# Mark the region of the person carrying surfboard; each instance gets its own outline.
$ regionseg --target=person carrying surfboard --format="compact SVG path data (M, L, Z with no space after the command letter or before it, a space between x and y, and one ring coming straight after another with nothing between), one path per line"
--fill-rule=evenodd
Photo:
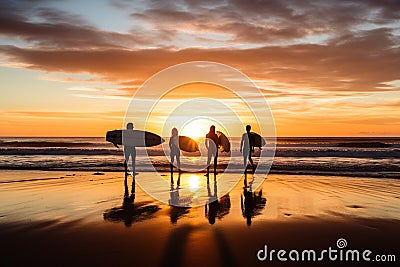
M131 157L132 167L132 176L136 176L135 168L136 152L135 141L135 137L133 127L134 129L133 123L129 122L128 124L127 122L127 129L123 133L122 143L124 147L124 162L125 172L127 175L128 171L128 162L130 157Z
M178 170L179 174L177 183L178 187L180 183L180 152L179 139L178 132L177 128L173 128L171 132L171 136L169 141L170 153L170 157L171 163L170 161L171 179L171 183L173 183L173 165L175 158L176 158Z
M242 136L240 147L240 151L243 155L244 172L246 173L247 171L247 164L249 160L250 162L252 167L252 171L254 174L255 170L255 167L253 161L251 157L251 153L254 152L254 137L252 133L250 131L252 126L248 125L246 127L246 132Z
M207 166L207 172L206 176L209 177L209 170L212 156L213 158L214 156L214 178L217 174L217 170L216 172L217 167L218 149L220 145L220 140L217 135L215 131L215 127L216 126L212 125L209 132L206 136L206 139L205 144L208 151Z

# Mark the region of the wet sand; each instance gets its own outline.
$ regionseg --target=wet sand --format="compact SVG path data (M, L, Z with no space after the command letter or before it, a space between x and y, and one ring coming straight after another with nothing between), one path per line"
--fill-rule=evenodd
M369 249L375 254L394 254L399 261L400 215L399 209L400 197L400 180L388 179L284 175L270 175L259 189L244 188L244 180L240 181L228 195L218 195L219 201L193 208L182 208L172 207L151 198L137 186L134 198L124 199L124 176L120 173L69 172L22 171L0 171L0 234L2 258L2 266L196 266L262 266L281 263L277 260L261 262L256 257L257 252L266 245L271 249L326 249L330 246L336 248L336 241L340 238L346 238L348 248L364 250ZM138 177L151 180L155 173L141 173ZM204 181L204 174L197 174L201 185ZM214 183L209 182L212 193ZM159 189L169 192L170 188ZM189 177L182 175L182 180ZM292 265L293 261L285 264Z

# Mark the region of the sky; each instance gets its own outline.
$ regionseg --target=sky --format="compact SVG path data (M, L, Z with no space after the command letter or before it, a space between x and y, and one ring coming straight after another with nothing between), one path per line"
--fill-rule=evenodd
M218 1L214 0L197 1L187 0L133 1L111 0L87 1L50 1L40 0L9 1L0 1L0 136L103 136L107 130L121 128L124 122L124 116L131 100L144 82L167 67L191 61L210 61L227 65L245 74L258 88L269 105L274 118L277 136L400 136L400 0L332 1L267 1L245 0ZM168 96L168 104L188 99L198 91L211 99L233 100L231 95L201 87ZM159 119L164 121L168 114L164 114Z

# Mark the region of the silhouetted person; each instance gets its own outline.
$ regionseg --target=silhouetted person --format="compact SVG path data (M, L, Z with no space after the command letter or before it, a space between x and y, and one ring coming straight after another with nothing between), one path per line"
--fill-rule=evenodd
M214 156L214 178L216 177L217 173L216 169L217 169L218 150L219 144L220 146L220 141L216 133L215 132L215 127L216 126L212 125L209 132L206 136L206 139L205 144L208 151L207 166L207 173L206 175L208 179L209 175L209 170L212 156L213 158Z
M177 184L179 187L180 183L180 171L181 173L180 166L180 152L179 141L178 130L175 128L173 128L171 132L171 137L169 141L170 153L171 162L170 163L171 179L171 183L174 183L173 178L173 169L174 165L173 165L175 158L177 163L178 171L179 174Z
M251 153L254 152L254 136L250 131L252 126L248 125L246 127L246 132L242 136L240 147L240 151L243 155L243 159L244 171L246 174L247 170L247 164L249 160L252 166L252 170L253 174L255 171L255 167L253 161L251 157Z
M122 144L124 145L124 164L126 174L128 171L128 166L129 158L131 158L132 168L132 175L136 175L135 168L136 152L136 148L134 143L135 135L134 137L133 122L132 124L131 122L127 124L127 128L123 133L123 140Z
M133 127L133 123L129 122L127 125L127 129L123 132L122 137L123 138L122 143L124 147L124 159L125 179L124 183L125 187L125 195L128 195L127 183L128 171L128 166L129 158L131 158L132 168L132 194L134 194L135 190L135 179L136 171L135 167L136 153L136 149L134 141L135 138L134 133Z

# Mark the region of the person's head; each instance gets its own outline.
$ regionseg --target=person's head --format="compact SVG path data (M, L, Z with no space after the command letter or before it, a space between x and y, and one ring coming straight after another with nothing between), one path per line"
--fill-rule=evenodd
M132 124L131 122L127 123L127 127L126 125L127 129L133 129L134 128L133 123Z
M172 136L178 136L178 132L177 128L173 128L171 132Z
M246 131L249 132L250 132L251 128L251 126L249 125L246 126Z
M215 127L216 126L212 125L210 127L210 132L215 133Z

